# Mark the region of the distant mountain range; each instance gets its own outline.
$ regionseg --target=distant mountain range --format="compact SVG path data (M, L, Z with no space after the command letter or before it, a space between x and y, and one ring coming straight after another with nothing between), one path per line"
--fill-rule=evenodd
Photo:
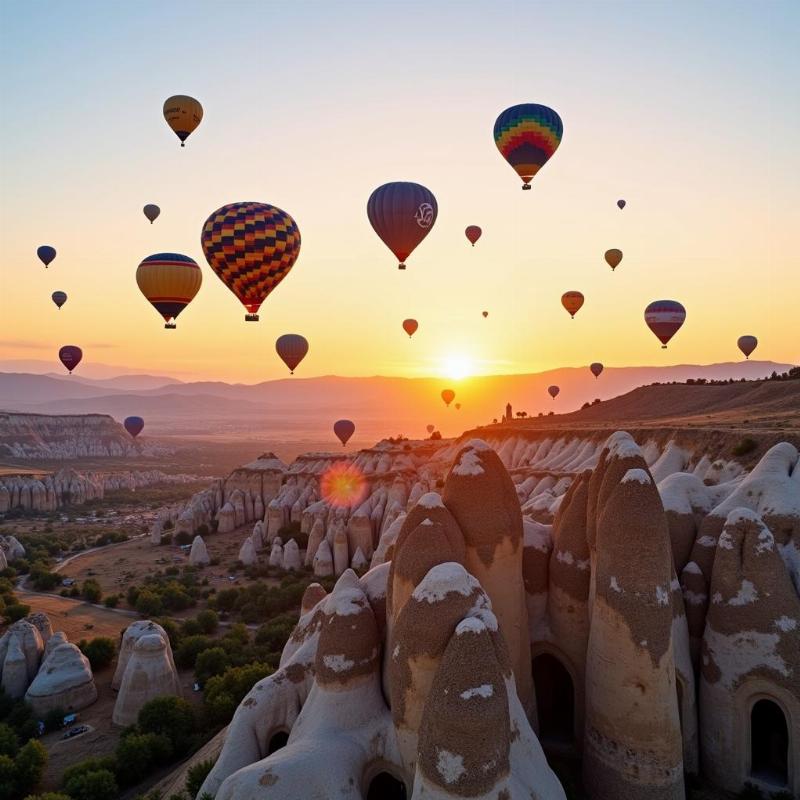
M612 398L653 382L685 381L690 378L753 380L786 371L793 365L764 361L744 361L706 365L679 365L664 367L608 367L597 380L586 367L557 369L533 374L476 377L459 381L438 378L344 377L287 378L250 385L209 381L181 382L171 378L146 375L121 375L100 379L64 375L0 372L0 406L1 410L51 414L106 413L119 420L134 413L146 418L145 435L273 435L288 440L327 436L334 420L344 417L355 420L357 427L356 439L371 443L383 436L401 433L414 437L424 435L426 424L433 424L447 436L501 417L507 402L531 415L552 410L559 414L577 410L587 401ZM445 387L456 391L454 404L447 409L439 395ZM547 393L547 387L555 383L562 390L554 401ZM463 404L459 412L455 403Z

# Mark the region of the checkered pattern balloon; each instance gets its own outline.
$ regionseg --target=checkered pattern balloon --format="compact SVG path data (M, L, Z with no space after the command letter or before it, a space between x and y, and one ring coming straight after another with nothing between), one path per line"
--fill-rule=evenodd
M202 248L210 267L246 308L250 315L255 315L266 298L290 271L299 254L301 241L300 232L293 218L287 213L272 205L254 202L241 202L224 206L211 214L204 224L201 239Z

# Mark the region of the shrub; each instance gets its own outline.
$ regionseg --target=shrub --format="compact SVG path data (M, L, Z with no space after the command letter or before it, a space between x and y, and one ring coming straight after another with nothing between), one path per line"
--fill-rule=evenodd
M273 670L269 665L257 662L241 667L232 667L221 675L210 678L205 686L204 695L204 702L208 715L214 722L223 724L229 721L238 705L256 682L271 674Z
M115 594L113 595L109 595L105 597L104 602L105 606L112 609L117 607L119 602L119 596Z
M69 796L75 800L117 800L119 796L118 786L114 775L109 769L100 769L95 771L87 771L76 775L68 781L64 781L64 786Z
M207 636L201 635L188 636L181 641L174 655L175 660L178 666L185 668L194 668L198 655L202 652L215 646L214 640Z
M256 644L262 645L266 647L272 652L280 652L283 648L292 632L297 622L297 616L290 613L285 613L277 616L260 626L256 634L255 639Z
M206 759L190 767L187 772L186 789L190 798L195 798L207 776L215 764L215 759Z
M201 631L206 634L211 634L215 633L218 627L219 619L217 614L213 610L205 609L198 614L196 620Z
M16 754L19 748L19 739L14 729L5 723L0 723L0 755L5 755L13 758Z
M71 796L58 792L46 792L42 794L28 795L23 800L72 800Z
M172 543L177 546L191 544L194 538L190 532L183 530L176 533L172 536Z
M732 454L735 456L743 456L748 454L757 449L758 444L753 438L745 437L732 448Z
M161 598L155 593L147 589L139 591L135 603L136 611L144 617L158 616L162 613L163 609Z
M98 582L93 579L88 579L84 581L81 589L81 593L86 600L91 603L99 603L102 597L102 591Z
M196 534L202 537L209 535L209 526L205 523L201 523L196 530Z
M230 665L230 660L225 650L221 647L213 647L198 654L195 663L195 679L202 685L210 678L217 675L223 674Z
M63 708L54 708L47 712L44 718L43 722L46 731L50 732L59 730L63 725L63 719L66 713Z
M93 671L101 670L109 665L113 659L116 652L116 644L113 639L106 637L96 637L89 641L83 640L79 643L79 647L89 660Z
M137 783L152 770L155 765L168 762L173 752L171 741L164 735L149 733L142 734L134 733L123 738L119 743L115 751L116 763L116 776L123 785L132 785Z
M13 603L4 607L2 612L5 620L8 624L11 624L22 619L30 613L30 606L19 603Z
M20 748L14 760L17 790L21 795L34 789L40 783L48 758L47 750L37 739L31 739Z

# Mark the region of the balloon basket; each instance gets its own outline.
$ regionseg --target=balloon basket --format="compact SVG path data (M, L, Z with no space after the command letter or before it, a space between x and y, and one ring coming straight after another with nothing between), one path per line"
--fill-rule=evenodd
M523 191L527 191L531 190L531 185L529 184L523 184L522 189Z
M259 320L259 315L255 313L249 313L245 315L245 320L249 322L258 322Z
M165 323L164 329L171 330L176 329L176 323Z
M398 265L398 269L401 270L405 270L406 268L406 264L404 263L399 263Z

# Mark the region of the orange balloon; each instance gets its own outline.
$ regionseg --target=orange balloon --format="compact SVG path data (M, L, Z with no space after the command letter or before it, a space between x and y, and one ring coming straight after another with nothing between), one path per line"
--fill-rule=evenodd
M409 338L415 333L418 328L418 322L414 319L409 319L403 320L402 326L406 333L408 334Z
M605 252L605 257L604 255L606 261L612 269L612 271L617 267L623 258L623 254L621 250L617 249L610 249Z
M441 396L443 400L448 407L455 397L455 392L450 389L446 389L441 392Z

